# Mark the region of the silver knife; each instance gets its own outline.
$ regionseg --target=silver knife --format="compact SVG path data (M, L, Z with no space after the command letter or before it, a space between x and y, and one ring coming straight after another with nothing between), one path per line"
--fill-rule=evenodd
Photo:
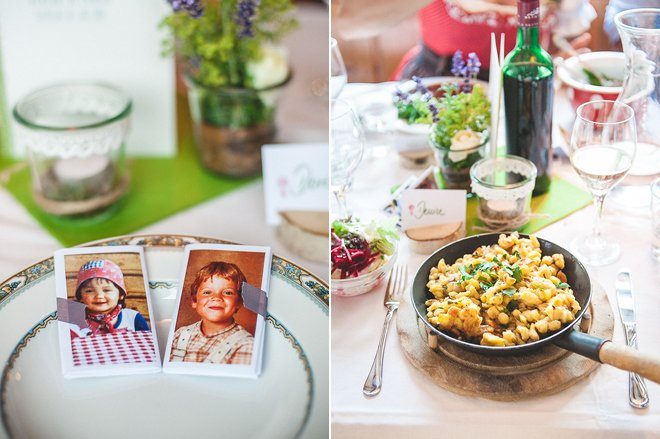
M618 273L615 284L616 288L617 302L620 316L625 330L626 342L628 346L637 349L637 340L636 321L630 273L627 269L623 269ZM629 372L629 402L632 407L637 408L646 408L649 404L649 399L647 389L643 378L635 373Z

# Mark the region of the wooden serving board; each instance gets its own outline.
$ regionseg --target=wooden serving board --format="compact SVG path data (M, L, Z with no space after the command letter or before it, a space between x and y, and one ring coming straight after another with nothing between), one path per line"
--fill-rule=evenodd
M441 387L458 394L502 401L514 401L557 393L585 378L598 367L599 363L552 345L540 349L532 353L505 357L488 356L467 351L442 339L430 331L417 315L409 301L409 297L405 297L399 309L397 319L397 330L401 345L407 358L412 364L432 381ZM580 330L602 338L611 339L614 327L613 312L603 288L593 283L591 304L579 323Z

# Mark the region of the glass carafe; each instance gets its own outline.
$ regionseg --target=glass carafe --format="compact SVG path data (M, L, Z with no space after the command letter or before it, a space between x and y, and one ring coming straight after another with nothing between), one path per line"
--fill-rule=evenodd
M641 207L648 206L650 200L649 185L654 176L660 175L660 8L644 8L622 11L615 16L615 23L621 38L626 60L626 66L623 90L618 100L631 106L635 113L638 143L636 156L629 174L624 183L615 189L612 194L612 199L629 207Z

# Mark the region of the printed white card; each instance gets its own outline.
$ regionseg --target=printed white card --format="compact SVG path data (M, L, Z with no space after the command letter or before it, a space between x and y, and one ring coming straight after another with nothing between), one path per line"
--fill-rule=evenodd
M279 144L275 145L263 145L262 150L263 176L266 218L268 224L275 225L279 224L280 219L278 212L294 210L328 212L329 208L328 192L329 188L328 162L329 150L327 144Z
M20 131L11 116L12 108L23 97L34 90L58 83L82 82L105 83L119 88L132 99L131 129L127 141L127 153L134 156L173 156L176 152L176 110L174 64L172 57L162 57L162 42L168 32L158 26L171 9L166 0L0 0L0 49L2 71L1 75L5 101L0 103L5 108L0 111L7 120L0 122L3 126L7 123L11 130L9 143L12 156L23 157L25 153Z
M163 371L167 373L210 375L257 378L261 371L271 265L271 251L269 247L262 247L216 244L196 244L186 246L183 266L163 364Z
M118 375L159 372L161 368L153 309L149 295L148 276L142 246L105 246L57 250L54 255L56 283L58 330L62 370L65 378Z
M404 191L401 198L401 208L402 226L404 230L414 228L425 227L461 221L466 222L466 208L467 204L466 199L467 194L465 190L412 189Z

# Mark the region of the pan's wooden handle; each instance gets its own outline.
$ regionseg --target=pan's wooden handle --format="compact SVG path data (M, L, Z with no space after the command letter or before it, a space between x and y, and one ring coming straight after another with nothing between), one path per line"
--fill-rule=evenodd
M634 372L656 383L660 384L660 356L640 352L630 347L622 345L618 345L609 341L603 344L600 350L599 355L602 362L623 370Z

